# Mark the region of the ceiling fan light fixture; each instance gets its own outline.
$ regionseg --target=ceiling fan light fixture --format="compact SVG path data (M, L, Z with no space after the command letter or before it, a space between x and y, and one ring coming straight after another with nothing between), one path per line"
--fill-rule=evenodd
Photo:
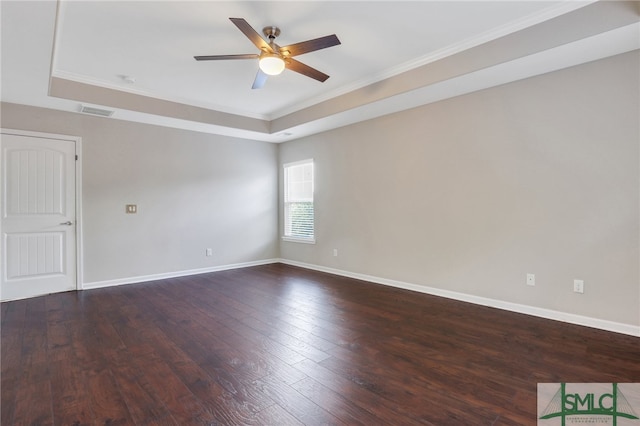
M283 59L279 55L275 54L265 54L260 57L259 64L260 69L267 75L278 75L282 73L285 67L285 63Z
M320 82L326 81L330 76L292 58L295 56L342 44L335 34L330 35L297 43L282 47L278 46L275 42L276 37L280 34L280 28L273 26L263 27L264 38L243 18L229 18L234 25L259 49L260 54L203 55L193 57L198 61L242 59L258 59L259 69L251 89L259 89L263 87L269 76L274 76L282 73L285 68Z

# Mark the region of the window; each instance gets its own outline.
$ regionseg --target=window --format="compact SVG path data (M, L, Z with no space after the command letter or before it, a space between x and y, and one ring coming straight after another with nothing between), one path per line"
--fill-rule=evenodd
M284 164L284 240L311 243L315 243L314 226L314 202L313 198L314 186L314 164L312 159L293 163Z

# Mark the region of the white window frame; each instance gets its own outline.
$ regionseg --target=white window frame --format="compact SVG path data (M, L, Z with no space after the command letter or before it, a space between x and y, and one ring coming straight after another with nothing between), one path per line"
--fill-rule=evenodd
M315 204L314 200L315 174L315 166L313 158L309 159L293 162L283 164L283 197L284 201L283 206L283 233L282 240L292 242L312 244L315 244ZM311 195L310 200L313 207L313 216L312 235L308 237L287 234L287 232L291 227L288 223L289 219L288 214L290 210L289 208L292 203L301 202L309 202L309 198L305 198L304 201L300 200L289 200L289 169L292 167L306 165L310 163L312 167L311 186Z

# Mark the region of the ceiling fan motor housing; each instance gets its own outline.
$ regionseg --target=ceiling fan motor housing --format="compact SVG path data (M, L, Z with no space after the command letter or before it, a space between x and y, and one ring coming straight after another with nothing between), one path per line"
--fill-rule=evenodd
M278 27L274 26L268 26L263 28L263 34L271 40L272 40L279 36L281 31Z

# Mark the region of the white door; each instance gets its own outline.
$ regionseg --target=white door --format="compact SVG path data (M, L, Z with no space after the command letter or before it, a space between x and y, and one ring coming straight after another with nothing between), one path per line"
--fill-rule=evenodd
M0 227L2 240L0 295L1 300L11 300L76 289L76 188L75 177L76 146L75 141L3 133L0 138L1 166L1 196L2 207Z

